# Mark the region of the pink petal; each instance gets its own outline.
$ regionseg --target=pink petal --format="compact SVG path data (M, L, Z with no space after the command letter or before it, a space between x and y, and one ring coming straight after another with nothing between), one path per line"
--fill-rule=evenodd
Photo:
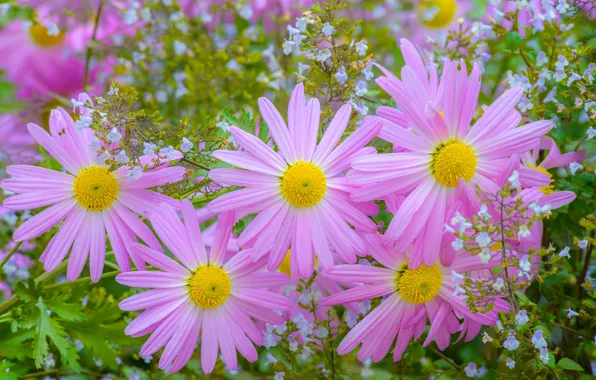
M173 273L177 273L185 276L189 276L190 272L184 267L161 252L156 251L146 246L139 244L132 244L131 248L136 251L143 260L148 264L154 267L163 271Z
M217 212L221 212L238 209L239 208L262 209L276 200L280 197L279 193L269 188L246 188L248 189L237 190L223 195L210 202L208 206L210 211Z
M155 289L148 290L134 295L125 299L119 303L120 309L126 311L136 311L150 308L182 298L188 298L187 291L184 287L175 287L177 288Z
M153 271L137 271L135 272L127 272L119 274L115 279L118 283L132 287L143 288L172 288L185 286L187 277L178 273L161 272Z
M82 208L78 208L73 209L52 239L50 243L43 254L44 258L44 269L47 271L52 271L61 263L66 256L79 232L86 213Z
M162 304L156 307L148 309L139 315L128 325L124 331L127 335L131 335L140 332L153 324L161 321L181 306L187 300L183 298L181 299Z
M209 255L209 262L219 265L223 263L224 256L227 250L228 243L232 232L232 228L235 222L234 211L222 213L219 215L216 228L212 246Z
M78 203L73 199L63 201L52 206L41 212L25 222L13 233L13 238L16 242L21 241L30 240L40 235L49 230L61 221L73 208Z
M72 189L56 190L46 189L45 191L35 192L29 192L9 197L4 201L3 205L8 208L14 210L29 210L44 207L73 199Z
M293 148L293 146L289 131L283 119L273 104L267 98L259 98L258 101L259 110L270 131L272 137L286 161L293 161L296 153ZM301 91L297 87L294 91Z
M269 187L278 186L280 181L278 177L267 174L243 170L228 168L216 168L209 171L209 178L221 185L226 186L258 187Z
M312 162L319 163L326 159L335 147L342 136L348 124L352 109L351 105L345 104L340 108L331 121L329 125L317 147L312 159Z
M278 177L282 175L283 170L278 169L270 163L261 160L247 152L223 150L217 150L212 153L212 156L231 165L235 166L239 168L260 173Z
M282 311L288 310L291 308L292 304L290 300L283 296L272 292L260 289L250 289L246 288L236 289L232 288L232 294L239 299L267 309Z
M268 163L278 170L283 172L286 169L287 165L281 157L262 141L257 137L246 132L236 127L230 127L230 131L235 140L236 143L241 146L247 151L251 153L260 160Z

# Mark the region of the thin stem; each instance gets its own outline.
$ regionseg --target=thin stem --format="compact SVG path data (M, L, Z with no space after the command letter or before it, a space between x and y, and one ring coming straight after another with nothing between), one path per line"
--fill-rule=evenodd
M47 281L52 279L59 275L63 270L67 267L68 261L63 261L56 269L50 272L45 272L39 276L34 280L36 284L38 283ZM4 313L12 307L19 302L20 298L15 294L0 304L0 315Z
M69 285L85 283L90 282L92 281L91 277L84 277L71 282L64 282L50 285L45 287L44 289L49 290L55 289ZM108 272L103 274L100 278L101 279L109 278L114 277L121 273L121 272L122 271L118 270L116 271Z
M451 359L435 348L432 346L431 345L427 346L427 348L440 357L456 370L461 371L461 368Z
M20 247L22 243L22 241L16 244L7 255L0 263L0 274L3 272L1 271L4 266L16 252Z
M555 322L553 323L558 326L562 329L581 337L591 340L594 338L578 331L568 327L562 324Z
M94 27L93 31L92 38L88 45L87 44L86 54L85 71L83 87L84 91L87 91L88 84L89 80L89 76L90 64L93 51L92 45L96 41L96 37L100 19L103 8L103 0L101 0L99 4L94 23Z

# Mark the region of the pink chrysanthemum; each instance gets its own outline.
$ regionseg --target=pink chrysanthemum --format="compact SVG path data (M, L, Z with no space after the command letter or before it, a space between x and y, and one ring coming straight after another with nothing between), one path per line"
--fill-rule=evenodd
M381 120L384 126L378 136L409 151L404 152L357 157L352 164L354 169L348 176L349 182L358 185L366 185L352 192L352 201L363 201L378 199L392 193L407 195L385 233L384 245L397 244L399 250L404 250L420 235L420 255L413 256L410 266L416 268L422 263L430 265L436 261L439 241L436 237L442 234L446 210L460 200L475 212L480 208L475 186L494 194L500 188L494 183L509 155L528 151L552 126L552 121L539 121L517 128L521 118L515 107L523 92L518 88L508 90L490 106L485 108L481 117L471 127L472 119L477 108L481 72L476 64L469 77L463 60L459 71L457 62L445 62L440 82L434 66L430 65L430 77L423 62L413 45L402 39L402 50L406 63L400 80L383 68L384 76L378 78L376 82L395 99L401 110L381 106L373 120Z
M0 115L0 161L12 163L33 163L38 159L39 155L36 151L33 138L31 136L20 122L19 117L15 115L5 114L7 115Z
M253 344L262 345L262 335L250 317L276 324L281 323L282 319L275 311L287 311L292 303L286 298L267 289L282 286L290 280L285 274L262 271L265 259L253 263L249 252L240 252L225 263L224 257L234 220L233 212L221 214L217 223L214 242L209 252L205 249L196 212L189 201L184 200L182 204L183 224L172 207L162 203L158 212L151 215L150 219L157 234L180 263L157 251L139 244L134 245L134 249L147 263L162 271L146 271L130 272L118 275L116 279L119 283L134 287L151 289L126 299L120 303L121 309L129 311L146 310L130 323L125 331L128 335L139 336L153 333L141 349L141 356L148 356L166 346L159 362L159 368L174 372L180 370L190 358L197 344L201 330L201 362L204 373L211 373L218 357L218 346L228 369L237 368L236 349L250 362L259 358Z
M376 224L365 215L374 215L378 209L371 203L356 203L349 200L348 193L354 187L347 184L343 175L354 158L374 152L373 148L363 148L379 131L381 122L375 121L364 124L336 147L349 121L351 110L350 105L344 105L333 119L318 145L320 107L317 98L305 102L303 85L299 84L292 93L288 110L289 130L276 108L265 98L259 98L259 109L279 150L275 151L258 138L235 127L230 128L232 135L239 146L243 147L245 151L217 151L213 153L214 157L245 170L226 168L210 170L209 177L223 185L248 187L222 196L209 203L209 210L216 212L234 210L258 214L238 238L241 247L252 247L253 258L258 259L269 251L269 270L277 268L291 246L291 264L293 277L310 277L314 269L314 251L323 267L333 267L333 259L330 246L348 263L356 262L356 252L365 253L365 245L349 224L364 231L375 231Z
M365 283L335 295L319 300L321 305L336 305L385 296L384 300L348 333L337 349L340 356L349 353L362 343L358 356L361 361L371 359L376 362L384 358L397 337L392 359L398 361L412 338L417 339L423 334L427 325L427 316L430 322L430 329L424 342L425 346L435 340L442 351L450 344L451 334L460 331L460 340L465 334L467 342L477 335L482 325L492 326L496 323L499 311L508 309L508 304L500 298L492 299L496 307L486 314L472 313L463 299L454 294L458 286L458 277L465 274L473 278L499 264L496 259L494 263L482 264L478 256L473 256L465 251L457 255L450 265L442 265L439 261L413 269L408 265L412 258L410 251L403 253L382 248L380 236L368 233L366 237L370 255L385 267L358 265L340 265L331 269L327 274L331 279ZM464 320L460 327L459 318Z
M0 62L0 69L6 72L7 79L17 85L16 96L21 99L30 99L48 102L57 94L65 97L69 97L82 91L85 73L85 63L83 59L75 54L83 51L90 38L89 32L81 28L52 35L47 28L39 24L26 25L21 21L12 21L0 30L0 54L3 58ZM89 83L94 83L97 71L93 68L90 72Z
M474 3L469 0L415 0L411 1L399 2L399 8L395 10L395 5L386 5L389 16L394 19L391 27L399 37L406 37L418 44L423 45L428 43L429 39L441 43L445 40L450 30L456 30L459 26L459 20L464 20L466 15L474 8Z
M122 167L114 171L103 165L96 164L93 155L88 147L93 135L89 128L78 133L74 121L65 110L59 108L51 112L50 123L51 135L35 124L29 124L28 129L35 140L66 169L66 173L28 165L15 165L7 167L7 173L12 177L1 182L1 188L17 194L6 199L3 205L14 210L26 210L50 206L21 225L13 234L14 241L23 241L32 239L50 230L64 220L55 236L49 242L40 259L47 271L55 269L65 258L72 246L66 277L72 281L79 276L88 258L90 262L90 273L93 281L98 281L102 272L106 250L106 231L119 266L124 271L130 270L129 256L138 268L145 268L143 261L131 251L130 245L137 242L137 236L154 249L161 249L160 245L148 227L135 214L145 215L154 210L162 201L179 206L179 201L146 189L179 181L184 177L185 169L181 167L161 167L145 173L139 180L130 180L125 177L129 167ZM145 157L141 160L150 163L151 157Z

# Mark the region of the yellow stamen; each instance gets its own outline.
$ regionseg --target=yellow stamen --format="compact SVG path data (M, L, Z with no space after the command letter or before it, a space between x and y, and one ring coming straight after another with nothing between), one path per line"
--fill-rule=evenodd
M554 183L554 179L552 178L552 174L548 172L548 170L542 167L538 166L529 166L529 168L536 170L549 176L551 185L545 186L540 187L540 190L546 195L554 193L554 185L551 184Z
M455 18L457 9L457 5L456 0L421 0L417 10L422 23L428 27L438 29L444 28L451 24Z
M281 178L280 189L283 197L293 206L297 208L306 208L311 207L318 203L325 195L327 187L325 175L319 167L309 162L300 161L293 164L286 170Z
M101 211L106 209L111 206L116 199L119 191L119 186L117 178L105 167L97 166L90 166L79 173L75 179L73 186L74 195L79 204L89 210L94 211Z
M463 177L466 182L469 182L475 174L477 162L475 154L471 147L457 140L452 140L439 144L431 155L432 159L431 166L431 170L438 182L449 187L455 187L459 179Z
M192 274L188 281L189 295L196 305L204 309L213 309L223 305L230 295L232 285L230 277L221 267L209 265L199 266Z
M397 273L394 282L397 293L405 300L412 304L423 304L432 300L438 295L442 286L442 274L437 264L435 264L430 267L422 265L417 269L408 269L408 264L405 262Z
M64 32L61 31L58 35L49 35L46 27L39 24L34 24L30 26L29 32L32 40L38 45L44 47L49 47L54 46L62 42L64 38Z

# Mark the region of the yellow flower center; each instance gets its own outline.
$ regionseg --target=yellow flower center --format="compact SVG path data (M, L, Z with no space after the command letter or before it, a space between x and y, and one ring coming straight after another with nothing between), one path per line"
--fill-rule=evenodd
M429 28L434 28L438 29L447 27L455 19L457 7L456 0L421 0L417 10L422 23Z
M278 268L278 271L285 274L289 276L291 276L291 258L290 254L291 250L289 248L282 262ZM316 256L315 256L314 261L314 265L316 269L318 265L318 260Z
M222 268L217 266L206 265L204 266L199 266L192 274L188 281L189 295L197 306L204 309L213 309L223 305L230 295L232 285L230 277Z
M293 206L297 208L306 208L311 207L318 203L325 195L327 187L325 175L319 167L309 162L300 161L291 165L285 172L281 178L280 189L283 197Z
M466 182L470 181L475 174L477 162L475 154L471 147L457 140L452 140L439 144L431 155L432 159L431 166L431 170L438 182L449 187L455 187L460 178L464 178Z
M73 189L75 198L80 205L91 211L101 211L106 209L111 206L116 199L119 191L119 186L117 178L105 167L97 166L92 166L81 171L75 179Z
M395 280L395 287L397 292L403 299L412 304L423 304L430 301L438 295L442 285L442 274L437 264L435 264L430 267L422 265L417 269L408 269L408 264L404 263L396 275Z
M64 32L61 31L58 35L49 35L47 27L37 24L35 24L30 26L29 32L32 39L37 45L44 47L49 47L54 46L62 42L64 38Z
M552 178L552 174L548 172L548 170L542 167L538 166L529 166L529 168L536 170L545 174L549 176L551 185L545 186L540 187L540 190L546 195L554 193L554 185L551 184L554 183L554 179Z

